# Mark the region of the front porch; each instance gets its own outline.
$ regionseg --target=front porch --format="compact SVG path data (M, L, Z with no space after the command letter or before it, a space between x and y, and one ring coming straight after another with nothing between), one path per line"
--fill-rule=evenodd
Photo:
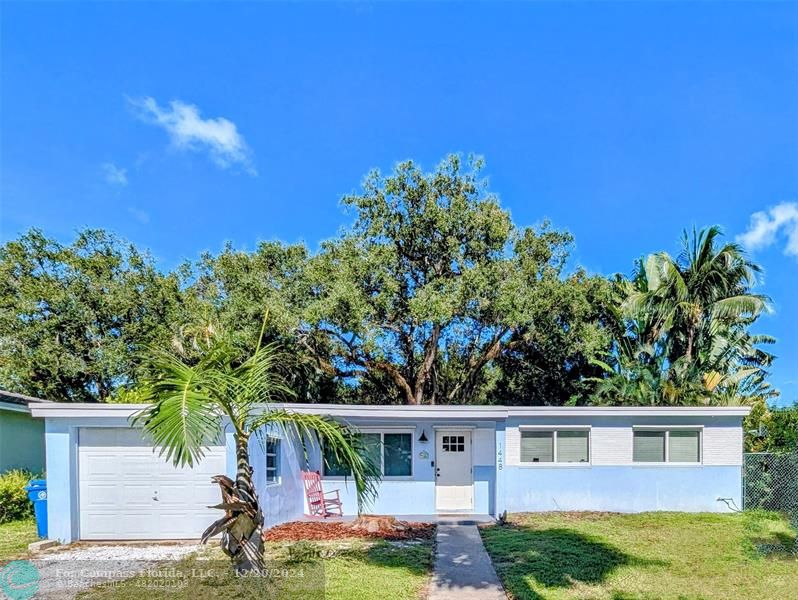
M359 431L365 440L370 459L380 467L382 475L375 499L362 509L363 513L407 517L426 522L443 522L454 520L477 521L479 516L489 519L496 515L497 499L497 481L496 454L497 422L473 419L422 419L412 414L400 419L385 420L358 416L346 420L348 424ZM350 474L334 463L333 456L325 455L323 448L314 448L308 455L307 470L319 472L325 494L337 489L344 515L352 517L359 513L355 486Z

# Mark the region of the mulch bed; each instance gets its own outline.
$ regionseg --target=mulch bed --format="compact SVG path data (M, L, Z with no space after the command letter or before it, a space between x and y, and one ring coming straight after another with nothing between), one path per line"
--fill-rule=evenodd
M386 529L370 532L363 530L352 529L348 522L332 522L314 521L312 522L295 522L285 523L271 528L263 533L263 541L290 541L311 540L315 541L328 540L335 540L355 537L376 539L393 540L428 539L434 537L436 526L431 524L414 522L405 523L406 530Z

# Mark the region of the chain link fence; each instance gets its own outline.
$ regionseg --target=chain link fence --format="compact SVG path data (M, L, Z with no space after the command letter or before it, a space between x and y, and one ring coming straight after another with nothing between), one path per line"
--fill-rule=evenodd
M783 513L787 515L794 527L798 530L798 451L790 453L748 453L744 455L743 478L743 509L761 509ZM798 553L798 539L792 551Z

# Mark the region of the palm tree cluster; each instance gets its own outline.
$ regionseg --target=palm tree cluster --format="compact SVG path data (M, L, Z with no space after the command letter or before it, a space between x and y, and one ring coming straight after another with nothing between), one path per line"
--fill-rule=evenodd
M699 232L683 233L681 253L675 258L662 251L639 260L631 278L616 277L615 284L616 301L610 325L614 332L613 352L608 361L598 363L607 371L607 377L599 380L594 402L604 404L664 405L685 404L723 405L751 404L777 394L765 380L774 357L759 346L775 342L770 336L753 334L749 329L759 316L770 308L767 296L751 292L761 268L747 259L743 251L736 243L720 243L721 230L716 226Z

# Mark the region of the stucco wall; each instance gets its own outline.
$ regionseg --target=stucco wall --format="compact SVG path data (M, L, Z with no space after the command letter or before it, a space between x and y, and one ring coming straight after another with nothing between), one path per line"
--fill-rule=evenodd
M507 511L590 510L632 512L655 510L694 511L729 511L728 506L717 498L730 498L741 507L741 469L743 454L743 439L740 417L647 417L512 418L507 420L504 484L504 503ZM520 428L526 425L541 426L590 426L590 464L558 465L554 463L530 465L520 463ZM694 465L655 465L633 462L633 431L635 426L685 427L694 426L701 428L701 462Z
M593 466L568 468L539 468L507 467L505 477L505 507L510 512L556 511L560 510L632 512L653 511L726 512L730 509L717 498L731 498L741 507L741 466L655 467L631 466Z
M37 474L44 472L45 458L44 423L43 419L34 419L27 413L0 409L0 473L13 469L24 469Z
M47 513L48 517L48 537L63 543L68 543L78 538L78 529L77 428L67 420L52 420L48 419L45 424L47 489L48 497Z
M421 421L404 425L394 422L383 422L357 421L350 423L354 426L376 431L385 428L403 427L412 431L413 447L412 478L399 480L385 479L378 484L378 495L375 501L366 507L366 512L376 514L423 515L435 514L435 427L457 427L457 424L437 421ZM473 512L479 514L492 514L495 508L495 478L494 457L495 423L491 422L470 423L463 428L472 428L472 457L473 461L474 503ZM325 491L338 489L342 500L344 513L348 515L357 515L357 500L353 481L325 477L323 484ZM315 447L310 454L310 469L321 471L321 452ZM418 442L423 429L428 442ZM428 454L426 458L420 457L424 451Z
M301 469L302 456L301 445L294 440L286 439L282 432L272 431L273 436L280 438L279 457L279 482L267 483L265 467L266 463L265 448L259 440L252 438L250 445L250 460L254 470L254 481L264 515L266 528L285 522L300 519L304 514L304 491L300 473Z

